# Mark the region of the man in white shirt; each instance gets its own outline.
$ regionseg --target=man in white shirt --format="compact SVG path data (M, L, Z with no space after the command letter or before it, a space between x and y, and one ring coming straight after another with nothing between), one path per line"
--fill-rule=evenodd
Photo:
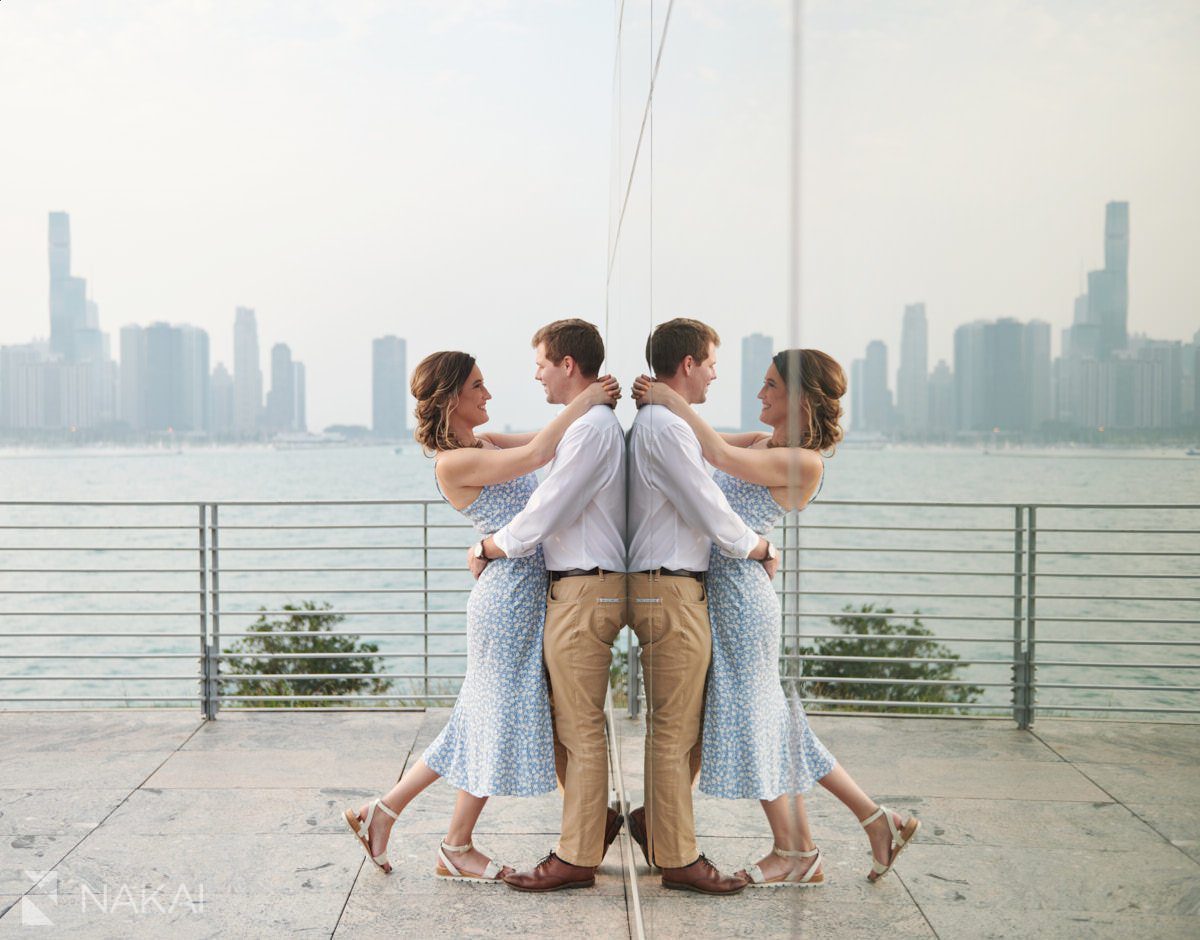
M629 814L630 833L641 846L649 864L661 867L663 886L712 894L733 894L746 887L744 879L722 875L697 848L691 789L697 771L705 679L711 656L711 635L704 584L712 544L729 557L761 559L773 575L776 555L773 546L752 530L734 511L710 475L697 438L685 422L663 406L651 405L639 409L629 439L629 619L639 639L648 707L645 758L645 807ZM707 387L716 377L717 332L697 320L677 319L658 325L647 343L647 360L658 378L693 404L705 402Z
M625 448L623 431L611 407L596 405L573 424L563 436L547 474L521 512L511 522L476 546L483 558L519 557L533 553L541 543L550 579L544 635L544 657L549 675L554 719L556 768L564 793L561 837L555 849L530 872L518 872L504 878L511 887L530 892L594 885L595 871L620 828L620 816L608 808L608 755L604 709L614 640L625 622ZM570 318L549 324L533 335L537 372L550 404L568 404L594 381L604 358L604 343L594 324Z

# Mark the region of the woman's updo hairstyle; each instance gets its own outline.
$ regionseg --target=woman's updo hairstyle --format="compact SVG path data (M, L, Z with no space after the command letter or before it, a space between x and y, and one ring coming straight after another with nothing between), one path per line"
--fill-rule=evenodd
M471 374L476 362L474 356L458 351L443 351L431 354L423 359L414 370L410 383L410 391L416 401L414 437L427 454L459 448L465 446L456 439L451 430L449 420L459 401L459 392ZM474 446L483 446L477 442Z
M830 454L843 436L840 420L843 413L839 400L846 394L847 383L844 371L838 362L828 355L815 349L788 349L778 353L771 359L788 389L790 405L794 394L802 395L808 407L797 416L802 423L807 412L807 426L799 428L799 446Z

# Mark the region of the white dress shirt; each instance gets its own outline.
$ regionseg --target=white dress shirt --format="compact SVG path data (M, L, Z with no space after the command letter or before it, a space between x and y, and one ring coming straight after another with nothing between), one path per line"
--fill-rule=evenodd
M633 424L629 444L629 571L642 571L660 568L707 571L711 545L715 543L724 555L745 559L758 544L759 537L732 509L712 477L697 437L684 420L662 405L650 405L640 408Z
M611 407L597 404L569 427L559 444L548 473L531 496L525 508L492 536L494 541L510 558L532 554L541 543L548 571L600 568L610 571L625 571L625 500L624 433Z

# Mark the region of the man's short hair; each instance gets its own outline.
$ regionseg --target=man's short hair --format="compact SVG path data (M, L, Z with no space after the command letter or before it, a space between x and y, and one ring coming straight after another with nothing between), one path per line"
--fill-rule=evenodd
M573 359L584 377L596 379L605 356L604 344L600 332L594 325L577 317L555 321L539 329L532 338L531 345L536 348L540 343L545 346L546 357L557 367L567 355Z
M690 355L699 364L708 358L710 344L720 346L720 337L714 329L695 319L677 318L659 324L648 339L646 347L646 360L657 378L670 378L674 376L686 357Z

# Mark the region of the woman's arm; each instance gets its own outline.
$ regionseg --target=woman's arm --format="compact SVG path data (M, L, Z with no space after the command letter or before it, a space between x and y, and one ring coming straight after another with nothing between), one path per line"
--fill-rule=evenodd
M529 431L530 432L510 433L488 432L477 435L478 438L492 444L498 448L505 449L523 446L533 440L537 432Z
M729 444L735 447L750 447L762 440L769 439L770 435L764 432L750 431L752 432L718 432L723 439Z
M612 404L620 397L619 384L611 377L603 377L580 394L552 421L534 435L529 442L519 446L499 449L461 448L442 453L437 464L438 479L444 488L472 487L504 482L540 468L552 459L559 442L569 426L596 404Z
M803 492L814 486L821 472L821 462L815 452L793 447L767 449L733 445L721 434L713 429L681 396L668 386L643 377L634 382L633 395L638 403L663 405L685 421L699 440L705 460L720 470L745 481L769 487L796 486ZM754 434L754 441L762 436Z

